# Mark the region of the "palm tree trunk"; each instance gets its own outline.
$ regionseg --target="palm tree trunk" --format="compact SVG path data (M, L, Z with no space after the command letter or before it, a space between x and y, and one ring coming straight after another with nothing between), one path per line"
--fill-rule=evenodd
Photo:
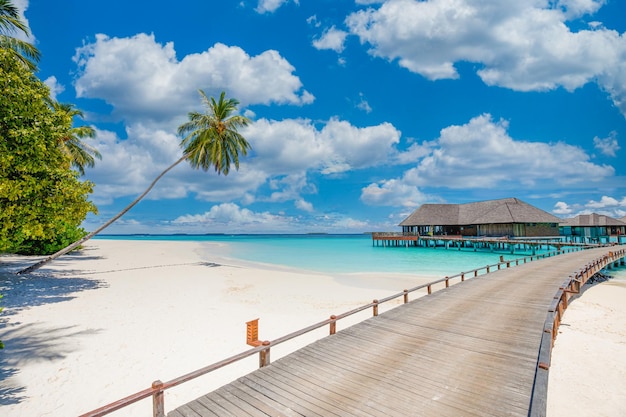
M163 171L150 185L145 191L125 208L111 219L95 230L91 232L81 239L75 242L31 266L17 272L17 275L27 274L36 270L57 258L75 249L109 226L126 213L148 194L158 181L168 172L187 158L187 155L183 155L180 159Z

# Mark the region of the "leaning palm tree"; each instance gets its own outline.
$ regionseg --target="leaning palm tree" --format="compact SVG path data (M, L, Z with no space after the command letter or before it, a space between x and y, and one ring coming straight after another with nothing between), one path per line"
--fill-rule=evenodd
M0 48L12 51L18 59L22 62L31 70L37 69L35 63L39 61L40 53L36 47L29 43L12 36L14 33L21 32L28 37L30 33L29 29L25 23L21 20L18 9L14 6L10 0L0 0Z
M89 126L70 127L68 132L60 138L59 145L62 151L70 158L72 166L78 170L81 175L85 174L84 168L87 166L91 168L95 166L95 158L101 159L101 155L98 150L87 144L82 140L86 138L95 138L96 134L95 130ZM83 112L75 108L73 104L62 104L52 100L51 105L55 112L67 119L68 126L72 126L74 117L83 117Z
M183 156L163 171L149 186L143 193L119 213L97 229L91 232L76 242L37 263L18 272L18 274L26 274L75 249L113 223L127 212L149 193L156 183L168 172L183 161L187 160L194 169L201 169L206 172L212 165L218 174L228 175L232 163L239 169L239 154L246 155L250 147L249 143L238 131L239 127L244 127L251 123L249 119L243 116L234 114L239 103L236 99L225 99L225 93L222 92L217 102L213 97L208 98L203 90L199 90L204 105L207 111L204 113L192 112L188 114L189 121L181 125L178 129L178 134L182 136L181 146L183 150Z

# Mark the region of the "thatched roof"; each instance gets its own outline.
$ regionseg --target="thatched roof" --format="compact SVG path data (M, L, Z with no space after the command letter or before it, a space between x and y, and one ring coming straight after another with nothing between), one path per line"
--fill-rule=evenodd
M596 227L619 226L626 226L626 222L607 216L594 213L591 214L579 215L573 218L566 219L560 223L561 226L581 227Z
M424 204L399 224L403 226L434 225L438 226L492 224L535 223L560 223L561 219L516 198L503 199L461 204Z

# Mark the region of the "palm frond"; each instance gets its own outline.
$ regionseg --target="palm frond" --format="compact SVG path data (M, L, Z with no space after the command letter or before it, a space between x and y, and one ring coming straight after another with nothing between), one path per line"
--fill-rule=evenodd
M202 102L205 107L206 113L190 112L188 116L188 121L179 126L178 131L179 135L183 136L181 143L190 165L195 169L199 168L205 171L213 167L218 174L228 175L232 164L239 169L239 154L246 155L251 146L244 137L238 132L239 128L247 126L251 121L242 115L235 115L239 101L233 98L227 100L223 91L217 101L213 97L209 98L203 90L199 90Z
M16 55L14 56L32 71L36 70L36 62L38 62L41 56L39 50L31 44L22 40L4 35L0 35L0 48L10 51Z
M95 167L95 159L102 159L101 155L96 149L82 141L82 139L89 138L96 138L96 131L91 126L84 126L72 127L74 118L77 117L82 118L84 113L70 104L59 103L51 100L50 102L51 106L58 115L66 120L64 122L68 127L67 134L63 136L59 142L59 145L64 153L70 158L71 164L81 175L85 174L84 167Z
M16 58L33 71L36 70L36 64L39 60L41 55L38 49L34 46L27 42L11 36L18 32L22 32L25 36L30 36L30 31L28 27L21 19L18 8L14 6L10 0L0 0L0 48L12 51L15 54Z
M23 23L20 17L18 8L12 4L11 0L0 0L0 30L4 33L15 33L16 31L20 31L29 36L30 34L28 27Z

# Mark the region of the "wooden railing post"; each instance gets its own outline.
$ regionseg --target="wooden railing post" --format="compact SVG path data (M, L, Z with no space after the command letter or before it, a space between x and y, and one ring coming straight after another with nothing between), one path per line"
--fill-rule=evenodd
M429 295L433 293L432 292L431 284L428 284L427 289L427 291Z
M373 316L378 316L378 305L379 303L377 299L376 299L374 300L373 301Z
M445 277L445 287L448 288L449 286L449 277Z
M267 347L267 348L260 351L259 354L259 367L261 368L266 366L270 364L270 342L268 341L263 341L261 346Z
M409 290L405 289L404 290L403 300L405 304L408 303L408 291Z
M330 335L334 335L336 332L336 317L335 315L331 315L330 318L331 319L330 326Z
M162 381L158 380L152 383L152 389L158 390L152 394L153 400L153 417L165 417L164 400L164 396L163 385Z
M463 282L465 279L465 273L463 273L465 272L461 273L461 281Z

